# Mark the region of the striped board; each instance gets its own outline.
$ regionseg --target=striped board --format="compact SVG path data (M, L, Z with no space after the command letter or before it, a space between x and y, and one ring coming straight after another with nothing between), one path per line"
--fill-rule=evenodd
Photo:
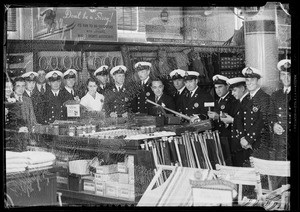
M192 188L190 184L190 179L194 179L195 172L201 170L201 180L212 180L215 176L212 170L194 168L186 167L170 166L166 166L158 165L158 170L152 180L147 189L144 193L137 206L192 206L193 204ZM153 189L153 187L156 183L162 173L162 170L172 170L172 172L165 182L164 182L159 186Z

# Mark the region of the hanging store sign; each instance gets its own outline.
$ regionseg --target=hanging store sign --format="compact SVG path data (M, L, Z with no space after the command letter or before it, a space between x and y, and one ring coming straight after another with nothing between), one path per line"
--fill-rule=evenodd
M145 12L145 24L146 38L148 42L168 42L177 43L183 41L183 36L181 31L183 24L182 9L179 7L146 7Z
M117 31L116 14L116 10L112 9L82 8L77 8L73 7L67 8L42 8L32 8L33 26L33 39L38 40L61 40L84 41L117 41Z

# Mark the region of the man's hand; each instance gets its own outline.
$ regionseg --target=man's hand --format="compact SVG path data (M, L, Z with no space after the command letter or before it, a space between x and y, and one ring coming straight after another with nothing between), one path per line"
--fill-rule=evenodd
M228 124L233 123L234 119L234 118L227 114L226 113L226 117L222 118L224 117L220 116L220 120L226 124Z
M117 113L115 112L111 112L110 115L110 117L115 118L117 118Z
M285 131L281 125L277 123L275 123L273 127L274 133L278 135L283 135L281 134Z
M245 150L245 148L248 144L248 142L243 136L240 140L240 143L243 149L244 148Z
M219 114L213 111L208 111L207 113L209 118L215 120L219 119Z
M20 127L18 132L24 132L28 133L28 128L26 127Z
M80 102L80 98L77 96L75 96L74 99L76 102Z
M191 123L195 123L201 121L201 120L198 116L194 115L196 116L192 116L190 121Z
M127 118L128 117L128 113L126 112L122 114L123 119L124 118Z

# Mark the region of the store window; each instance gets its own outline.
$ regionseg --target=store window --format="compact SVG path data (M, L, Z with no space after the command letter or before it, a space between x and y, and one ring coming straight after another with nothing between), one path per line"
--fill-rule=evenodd
M16 24L16 13L17 9L15 8L9 8L7 12L7 31L17 31Z

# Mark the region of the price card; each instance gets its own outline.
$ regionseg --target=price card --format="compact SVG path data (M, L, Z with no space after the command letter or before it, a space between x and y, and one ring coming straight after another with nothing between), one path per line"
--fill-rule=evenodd
M70 117L80 117L80 104L72 104L70 105L66 105L67 109L67 116Z

